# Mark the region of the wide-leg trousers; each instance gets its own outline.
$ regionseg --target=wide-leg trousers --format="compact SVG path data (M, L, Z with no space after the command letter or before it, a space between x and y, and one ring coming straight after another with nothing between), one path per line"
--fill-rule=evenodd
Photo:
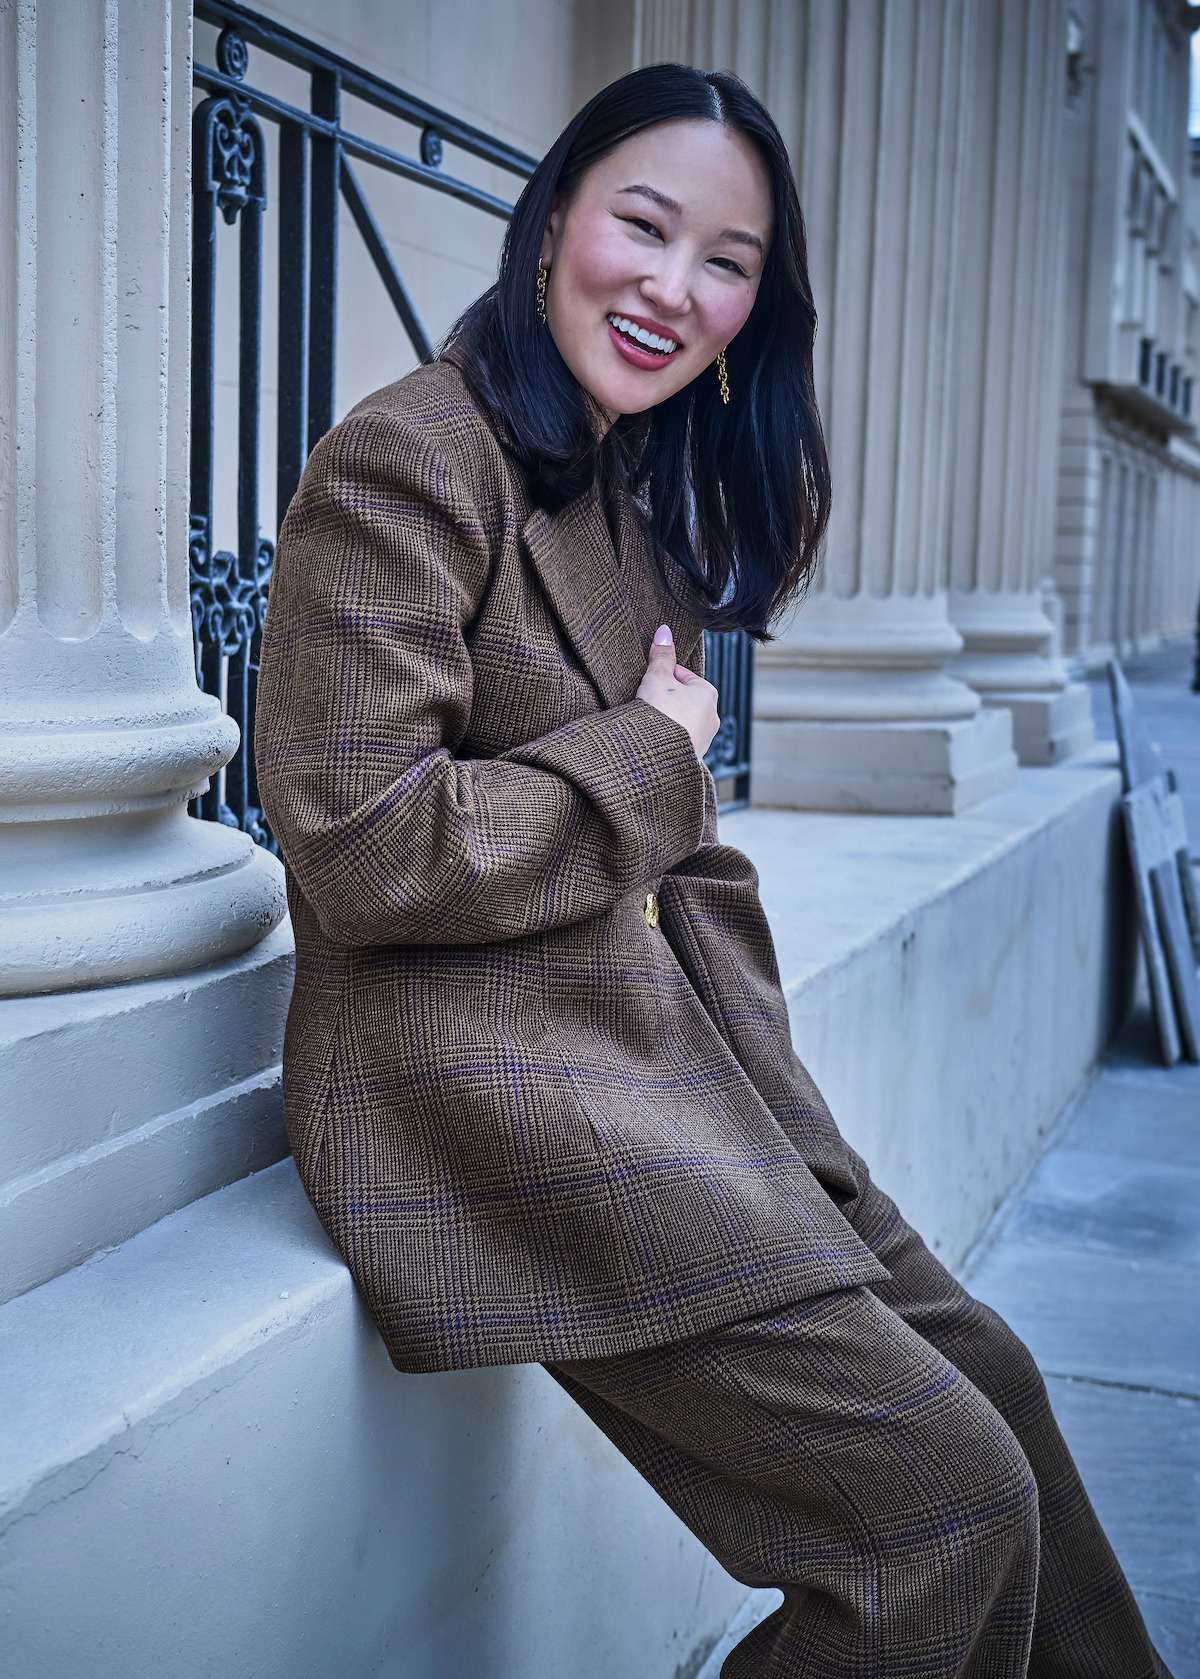
M838 1205L890 1273L887 1283L829 1293L691 1340L617 1357L548 1365L549 1370L730 1573L749 1586L782 1588L785 1603L728 1655L721 1679L1036 1679L1169 1679L1053 1418L1044 1384L1028 1350L998 1315L966 1294L862 1169L859 1196Z

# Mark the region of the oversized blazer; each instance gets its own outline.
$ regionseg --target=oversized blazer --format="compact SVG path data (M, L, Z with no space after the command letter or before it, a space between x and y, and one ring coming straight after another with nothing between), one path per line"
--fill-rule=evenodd
M887 1275L837 1210L836 1195L855 1193L858 1165L793 1051L771 940L748 859L717 840L713 782L682 727L636 697L656 625L671 623L680 660L700 670L704 643L697 619L665 589L642 514L630 495L606 507L594 491L553 515L540 508L468 394L458 365L444 358L366 399L314 449L280 535L261 655L256 736L259 793L286 864L298 963L283 1058L290 1140L305 1187L400 1369L419 1371L495 1363L605 1356L679 1339L798 1300Z

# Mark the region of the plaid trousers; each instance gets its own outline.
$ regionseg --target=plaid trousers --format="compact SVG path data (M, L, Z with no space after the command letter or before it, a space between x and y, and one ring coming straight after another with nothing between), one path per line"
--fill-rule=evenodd
M1158 1679L1169 1679L1051 1413L1044 1384L1028 1350L993 1311L968 1296L863 1171L863 1189L841 1211L891 1273L887 1283L841 1290L691 1339L620 1356L554 1364L546 1367L733 1576L749 1586L782 1588L785 1602L728 1655L721 1679Z

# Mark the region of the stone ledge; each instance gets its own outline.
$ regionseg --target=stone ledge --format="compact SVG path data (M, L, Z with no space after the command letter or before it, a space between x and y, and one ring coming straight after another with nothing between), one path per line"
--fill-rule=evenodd
M64 1272L101 1248L121 1242L174 1210L284 1158L289 1152L281 1089L281 1068L276 1065L170 1114L156 1118L9 1183L0 1195L0 1276L4 1276L3 1296L10 1298Z
M250 952L206 969L165 978L83 992L0 1000L0 1159L0 1300L38 1285L102 1247L120 1242L163 1215L287 1154L279 1086L280 1043L291 990L294 954L290 925L285 922Z
M1120 787L1115 748L1107 743L1055 769L1021 770L1013 788L954 818L871 816L752 809L724 819L722 836L748 853L759 869L762 899L774 932L795 1044L845 1133L944 1261L955 1266L1014 1183L1124 1017L1131 994L1135 947L1118 806Z
M659 1679L698 1668L746 1596L538 1366L401 1377L395 1373L304 1196L291 1162L284 1162L175 1213L129 1242L0 1307L0 1576L0 1646L20 1679L189 1679L199 1674L358 1679L384 1671L410 1679Z

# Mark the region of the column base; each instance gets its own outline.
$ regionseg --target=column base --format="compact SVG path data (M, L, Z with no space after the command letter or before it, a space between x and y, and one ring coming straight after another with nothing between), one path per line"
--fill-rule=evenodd
M286 914L284 871L278 861L238 830L188 817L182 806L104 816L0 824L0 998L121 984L194 969L240 954L262 939Z
M986 708L1006 708L1013 714L1013 745L1021 765L1035 767L1051 766L1090 749L1095 741L1090 692L1084 683L1072 683L1057 692L1042 693L981 692L981 698Z
M290 924L284 923L246 955L184 976L94 990L0 1000L0 1086L5 1094L0 1173L0 1301L25 1292L214 1190L274 1163L288 1153L281 1089L280 1055L295 961Z
M983 708L972 718L950 721L836 723L760 718L754 723L752 803L759 806L918 815L956 815L1014 783L1017 767L1010 716L1003 710Z

